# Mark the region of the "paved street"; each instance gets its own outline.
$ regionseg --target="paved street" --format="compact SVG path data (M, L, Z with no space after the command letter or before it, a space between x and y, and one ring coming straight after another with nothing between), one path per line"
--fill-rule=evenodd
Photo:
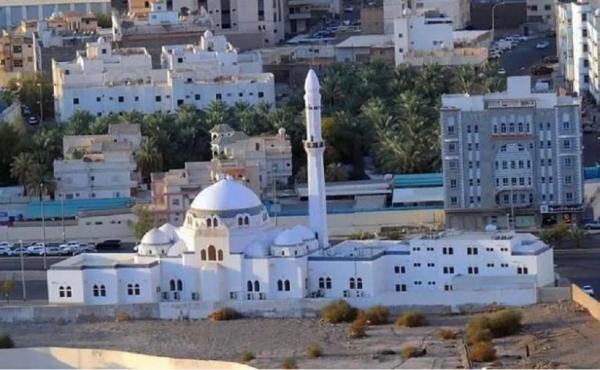
M592 249L566 250L555 250L555 254L554 259L557 266L555 270L563 277L568 278L572 282L580 286L587 285L592 285L597 295L600 295L600 248Z
M518 46L511 50L506 52L501 56L500 61L501 66L506 70L507 76L522 75L529 75L529 67L542 61L545 56L556 55L556 48L555 39L552 37L546 37L542 38L537 38L521 42ZM551 45L545 49L536 49L536 44L542 41L548 41Z

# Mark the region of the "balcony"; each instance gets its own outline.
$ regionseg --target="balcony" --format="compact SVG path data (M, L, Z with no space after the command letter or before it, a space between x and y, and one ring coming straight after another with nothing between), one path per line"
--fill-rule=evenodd
M304 20L311 19L311 13L309 12L303 12L299 13L290 13L288 16L290 20Z

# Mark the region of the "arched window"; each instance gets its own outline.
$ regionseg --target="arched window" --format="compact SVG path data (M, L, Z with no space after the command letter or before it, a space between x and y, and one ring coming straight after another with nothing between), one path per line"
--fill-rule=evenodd
M127 287L127 294L129 295L133 295L133 288L132 284L128 284Z
M260 143L255 143L255 147L256 151L260 151Z
M350 278L349 281L349 287L350 289L354 289L356 288L355 285L355 280L354 278Z
M59 297L64 298L65 296L65 290L63 286L60 286L59 289Z
M178 279L177 282L177 289L178 291L182 291L183 289L183 284L181 279Z
M216 250L214 246L210 245L208 248L208 260L211 261L216 261Z
M510 123L509 126L509 132L514 132L515 130L514 123Z
M66 291L66 297L68 298L72 297L72 291L70 286L67 286Z
M169 286L171 291L175 291L176 290L175 281L176 280L171 279L169 283Z
M253 290L253 286L252 281L248 280L250 281L247 281L247 290L248 292L252 292Z
M363 287L362 278L357 278L357 289L363 289Z
M327 277L326 280L326 289L331 289L332 287L332 281L330 277Z
M319 280L319 288L321 289L325 289L325 279L322 277L320 277Z
M208 218L206 221L206 223L207 227L211 227L212 225L212 219Z
M518 130L519 132L523 132L523 124L524 123L520 122L518 124Z
M241 226L243 225L243 220L241 216L239 217L238 218L238 225Z
M285 291L290 291L290 282L289 280L285 280Z
M254 283L254 291L259 292L260 290L260 284L258 280L257 279Z
M218 220L215 216L215 218L213 218L213 223L214 227L218 227Z
M134 287L134 295L139 296L140 294L140 288L139 284L135 284Z
M207 257L206 251L207 250L203 249L201 251L201 260L206 261Z
M506 125L505 123L501 123L501 132L504 133L506 132Z
M106 290L105 285L101 285L100 288L100 296L105 297L106 295Z
M249 225L249 218L250 217L246 216L244 218L244 223L245 225Z
M278 291L282 291L283 289L283 284L282 280L278 280L277 283L277 287Z
M99 290L97 285L94 285L93 288L93 296L97 297L98 295L99 297Z
M218 251L218 261L223 261L223 252L220 248Z

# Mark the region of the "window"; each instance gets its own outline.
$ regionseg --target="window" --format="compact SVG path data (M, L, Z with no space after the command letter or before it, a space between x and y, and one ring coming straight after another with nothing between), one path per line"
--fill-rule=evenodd
M207 256L206 251L207 250L203 249L201 251L201 259L202 261L206 261L207 260Z
M565 184L571 184L572 182L572 176L565 176Z
M406 291L406 285L404 284L396 284L395 286L395 290L398 291Z
M65 296L65 290L63 286L60 286L59 289L59 296L60 298L64 298Z
M217 253L217 257L218 261L223 261L223 252L220 248Z
M134 295L139 296L140 294L140 288L139 284L135 284L134 287Z
M349 279L349 289L355 289L356 287L355 283L355 279L353 277Z
M74 105L78 105L79 103L79 98L73 98L73 103Z
M450 199L451 205L456 205L457 203L457 199L458 201L457 197L451 197Z
M568 157L564 158L564 163L565 167L571 167L572 165L572 158Z
M457 181L455 179L451 179L450 182L450 188L456 188L457 186Z
M468 267L468 274L478 274L478 267Z
M259 98L263 98L264 97L264 93L262 92L258 92L258 96Z
M570 145L571 143L569 139L564 139L563 141L563 145L564 149L570 149L571 145Z
M569 201L573 201L573 193L571 192L567 192L566 195L566 200Z
M453 247L444 247L443 250L443 254L446 255L453 255Z
M208 248L208 260L211 261L216 261L217 257L216 256L216 249L214 246L210 245Z
M320 277L319 280L319 288L321 289L325 289L325 279L322 277Z
M260 290L260 284L258 280L257 279L254 283L254 290L257 292L261 291Z
M494 264L492 263L488 263L486 266L489 268L493 268L494 266Z
M177 291L182 291L183 289L183 283L181 279L178 279L177 282ZM136 285L139 291L139 286L137 283Z
M70 286L67 286L66 289L66 297L68 298L72 297L72 291Z
M563 130L567 130L570 129L570 122L568 121L564 121L562 124L562 126Z
M282 280L278 280L277 283L277 287L278 291L283 291L283 284ZM321 284L322 277L321 279L319 279ZM319 286L320 288L322 287L320 286Z
M195 94L194 96L196 101L200 100L201 98L200 94Z
M99 287L96 285L94 285L93 288L93 296L97 297L98 295L99 297Z
M470 255L477 255L478 253L478 248L474 247L473 248L469 247L467 249L467 254Z
M176 283L174 279L171 279L169 283L170 292L171 291L175 291L176 289Z
M119 96L118 98L118 102L122 102L120 103L124 102L124 96Z
M414 263L413 266L416 267L420 267L421 265L421 263Z
M284 287L285 285L285 291L290 291L291 289L290 282L289 280L285 280Z
M252 281L247 281L247 290L248 292L252 292L253 290L253 285Z
M245 225L249 225L249 218L250 217L246 216L244 218L244 223Z
M360 278L357 278L357 289L361 290L362 288L363 290L363 285L362 278L358 277Z
M216 95L216 100L218 101L222 100L222 95L223 94L219 93L217 94Z
M331 289L332 287L332 281L330 277L327 277L326 280L326 289Z
M162 99L161 96L157 95L156 97L155 95L155 102L161 102Z

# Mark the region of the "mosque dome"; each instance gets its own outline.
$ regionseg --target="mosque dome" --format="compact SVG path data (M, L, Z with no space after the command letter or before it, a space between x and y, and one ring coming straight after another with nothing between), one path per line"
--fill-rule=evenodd
M274 241L275 246L293 246L297 245L302 244L304 240L302 233L297 230L291 229L287 229L279 234Z
M303 239L301 240L311 240L316 239L315 234L312 230L307 227L303 225L297 225L292 228L292 231L297 235Z
M169 249L167 253L168 256L180 256L180 255L188 250L186 245L184 241L180 240L174 243Z
M156 228L153 228L145 234L141 241L141 245L154 246L159 246L164 245L171 244L171 241L168 235L164 232Z
M213 33L209 30L206 30L203 35L203 37L209 39L207 38L211 38L213 37Z
M269 248L265 245L262 243L258 241L254 241L246 247L244 254L249 257L264 257L269 255Z
M175 242L175 241L179 240L179 237L177 233L177 228L171 224L170 223L166 223L164 224L157 229L161 231L167 235L171 241Z
M263 207L261 201L252 190L240 183L230 179L223 179L208 187L199 193L191 204L191 209L203 211L222 211L241 210L259 207Z

